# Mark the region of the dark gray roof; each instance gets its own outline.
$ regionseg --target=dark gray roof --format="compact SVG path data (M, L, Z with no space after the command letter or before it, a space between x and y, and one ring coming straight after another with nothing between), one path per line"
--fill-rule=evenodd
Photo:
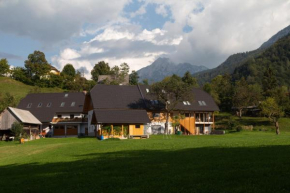
M98 123L142 123L149 123L150 121L148 117L147 112L144 110L122 110L102 109L95 109L94 111L96 119Z
M192 93L193 91L193 100L189 101L188 101L190 105L186 105L182 102L178 103L176 107L176 109L180 110L189 111L219 111L219 109L215 102L214 101L211 95L201 89L197 88L193 88ZM146 101L156 100L156 97L151 93L150 86L142 85L139 86L145 100ZM159 109L161 105L159 105ZM184 101L187 102L187 101L188 100Z
M164 108L164 105L159 103L152 105L152 100L158 99L151 93L150 86L143 85L135 86L130 86L108 85L96 85L91 91L91 96L93 104L94 109L139 109L156 110L160 110ZM194 97L193 101L189 101L191 105L185 105L181 101L175 108L179 110L190 111L219 111L218 107L211 96L207 93L201 89L195 88L192 90ZM146 89L148 89L148 93Z
M17 108L27 110L31 112L35 117L43 123L46 122L51 122L53 117L55 113L82 113L83 111L83 107L85 99L85 94L81 92L77 92L73 93L39 93L29 94L24 98L21 100ZM38 107L39 103L42 103L42 107ZM64 101L64 105L62 108L61 105ZM49 108L48 104L50 103L52 104ZM73 107L72 105L73 101L75 103ZM28 107L28 104L31 104L31 107Z
M92 100L94 109L132 109L131 105L133 105L136 103L142 102L142 98L139 90L137 86L127 86L121 85L123 86L115 85L95 85L91 91L90 93ZM142 106L143 110L146 107Z

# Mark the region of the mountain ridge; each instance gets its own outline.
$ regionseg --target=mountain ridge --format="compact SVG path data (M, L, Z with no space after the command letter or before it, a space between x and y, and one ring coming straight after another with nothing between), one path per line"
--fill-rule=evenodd
M249 51L250 52L237 53L229 56L225 61L215 68L200 72L197 73L193 75L193 76L197 78L198 81L201 85L207 82L210 82L211 80L212 79L218 75L223 75L227 73L230 74L234 73L235 69L240 66L241 66L249 60L254 58L256 57L270 47L276 42L290 33L290 25L289 25L275 34L267 41L263 43L260 47L255 50Z
M150 83L159 81L163 80L166 76L170 76L174 74L179 75L177 76L182 76L188 71L192 74L201 71L209 69L204 66L201 66L193 65L189 63L182 63L176 64L172 62L169 58L163 58L161 57L157 59L150 65L140 69L137 72L139 76L139 80L142 80L147 79Z

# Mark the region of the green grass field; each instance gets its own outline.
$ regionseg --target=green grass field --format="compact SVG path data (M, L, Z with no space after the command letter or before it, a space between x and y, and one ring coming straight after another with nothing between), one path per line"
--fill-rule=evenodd
M94 138L69 138L57 139L51 138L41 139L21 144L14 142L0 142L0 192L151 192L244 192L290 192L290 133L284 132L278 136L271 132L250 132L244 131L225 135L199 136L152 136L148 139L138 140L111 140L99 141Z
M34 86L27 85L23 83L12 79L7 77L0 77L0 93L3 95L8 92L14 96L18 101L22 98L26 96L31 90L35 88ZM58 88L40 88L40 91L45 93L58 92L63 92L63 90Z
M227 123L230 115L232 118L236 123L236 125L240 125L247 126L252 125L254 128L254 130L260 130L275 131L274 123L270 122L270 121L268 118L264 117L248 117L244 116L240 119L239 117L235 116L233 116L229 113L220 113L216 115L216 124L217 128L226 129L227 129ZM290 118L284 117L279 119L279 123L280 129L282 132L290 132Z

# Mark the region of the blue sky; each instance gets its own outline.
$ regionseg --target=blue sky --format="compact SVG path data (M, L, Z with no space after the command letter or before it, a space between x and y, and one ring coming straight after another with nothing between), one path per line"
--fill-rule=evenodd
M86 77L90 77L89 72L97 61L105 60L112 66L127 62L134 71L151 64L157 57L169 57L174 63L187 62L197 65L203 65L210 68L217 66L231 54L255 49L277 32L290 24L290 2L283 0L267 0L263 1L239 0L183 0L179 1L173 0L113 0L107 1L89 0L61 1L51 1L47 0L37 1L31 0L17 1L1 0L0 5L0 58L7 58L10 64L14 66L23 66L27 56L35 50L40 50L44 52L48 61L61 70L66 63L72 63L76 69L85 68L87 72Z

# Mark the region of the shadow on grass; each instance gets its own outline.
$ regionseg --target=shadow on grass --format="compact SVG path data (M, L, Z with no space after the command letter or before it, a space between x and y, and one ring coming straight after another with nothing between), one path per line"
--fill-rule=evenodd
M34 163L21 165L9 165L0 167L0 182L1 192L151 192L256 192L290 192L290 146L268 146L257 148L202 148L186 149L175 151L161 151L147 150L89 154L75 157L78 161L41 164Z

